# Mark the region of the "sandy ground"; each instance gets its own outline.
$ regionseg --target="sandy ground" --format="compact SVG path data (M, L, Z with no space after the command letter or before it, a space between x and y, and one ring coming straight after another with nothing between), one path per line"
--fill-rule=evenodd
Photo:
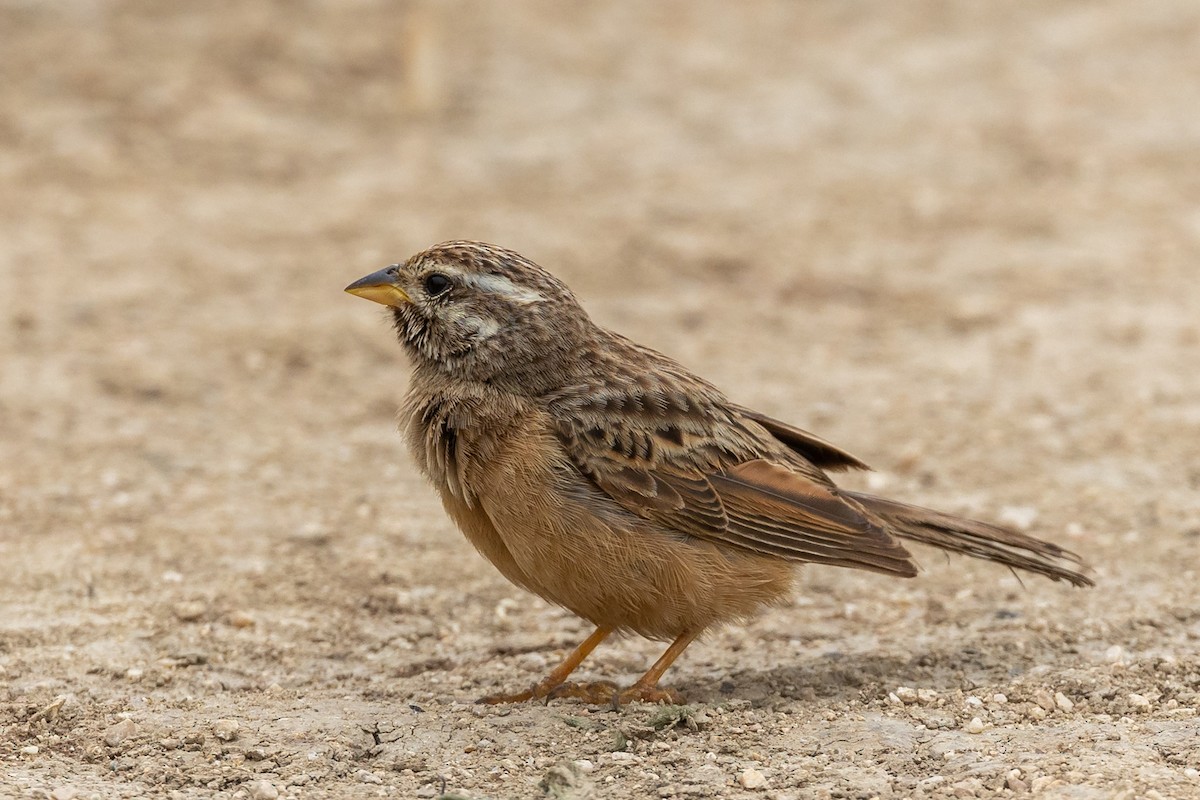
M0 797L509 798L1200 797L1200 69L1200 6L1193 2L893 3L438 3L28 2L0 1ZM409 462L393 427L408 373L381 310L340 292L351 279L445 238L479 238L516 248L565 277L598 320L677 357L747 404L818 431L878 468L855 482L909 500L1016 523L1081 552L1099 585L1086 592L923 551L924 575L908 582L820 567L804 571L793 604L695 644L669 676L691 705L614 710L565 701L495 709L472 704L479 694L528 686L588 632L585 624L510 587L454 530ZM632 681L661 648L634 638L602 647L583 677Z

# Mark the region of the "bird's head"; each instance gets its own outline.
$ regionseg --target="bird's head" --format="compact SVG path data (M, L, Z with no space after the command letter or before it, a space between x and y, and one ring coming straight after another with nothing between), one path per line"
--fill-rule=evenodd
M356 281L346 288L347 292L392 307L398 336L418 367L430 367L455 379L513 384L527 391L538 389L548 371L557 372L586 339L592 324L568 288L550 273L514 252L480 242L456 241L440 244Z

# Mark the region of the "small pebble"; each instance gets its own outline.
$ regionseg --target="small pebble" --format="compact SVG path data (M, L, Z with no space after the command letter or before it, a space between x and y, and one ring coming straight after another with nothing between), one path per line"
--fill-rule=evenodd
M939 697L938 693L936 691L928 689L919 689L917 692L917 696L920 703L924 705L930 705L936 703Z
M79 796L79 791L75 788L71 786L62 786L54 788L50 793L50 800L74 800Z
M1009 701L1006 695L1002 693L996 693L992 695L991 700L993 703L1000 704L1005 704Z
M111 726L104 732L103 737L104 744L110 747L115 747L119 745L124 741L137 733L137 725L130 719L126 718Z
M1027 712L1027 715L1034 720L1043 720L1046 718L1047 714L1046 710L1039 706L1030 706Z
M27 755L37 755L39 752L39 747L36 745L29 745L21 748L21 753Z
M184 601L176 604L173 608L173 613L179 620L187 622L196 621L205 615L206 608L203 603L196 601Z
M1058 779L1052 776L1040 776L1033 779L1031 783L1031 790L1035 795L1038 794L1055 783Z
M966 731L971 734L979 734L983 732L986 727L980 717L973 717L965 726Z
M276 800L279 796L279 790L269 780L259 780L248 783L247 788L251 800Z
M751 768L742 771L737 778L738 783L744 788L750 790L758 790L763 788L766 784L767 780L764 774L756 769Z
M1052 711L1056 708L1054 698L1046 689L1038 689L1034 694L1033 699L1036 704L1046 711Z
M1123 647L1119 645L1111 645L1105 652L1105 660L1111 663L1118 663L1124 661L1125 657L1125 651Z
M1013 526L1020 530L1028 530L1039 516L1039 512L1036 508L1029 506L1007 506L1002 508L999 517L999 521Z
M231 626L238 628L249 628L255 626L255 620L249 613L242 611L233 611L228 616L228 621Z
M613 761L621 763L628 763L634 761L636 758L635 754L625 751L616 751L609 754Z
M1018 777L1010 776L1006 778L1005 785L1008 789L1015 793L1024 793L1028 788L1024 781Z
M1061 692L1057 692L1054 697L1055 705L1061 710L1068 713L1074 709L1074 702L1069 699L1066 695Z
M215 737L221 741L228 742L236 740L238 737L240 726L236 720L228 719L217 719L213 725L213 733Z
M1148 709L1151 707L1151 703L1149 699L1142 695L1134 693L1130 693L1127 698L1128 703L1135 709Z
M363 783L376 784L382 784L382 778L370 771L364 769L357 772L356 776L359 781Z
M909 687L898 687L894 693L899 700L906 705L915 704L918 700L918 695L916 691Z
M594 764L592 761L585 759L578 759L574 763L579 772L586 774L595 770Z

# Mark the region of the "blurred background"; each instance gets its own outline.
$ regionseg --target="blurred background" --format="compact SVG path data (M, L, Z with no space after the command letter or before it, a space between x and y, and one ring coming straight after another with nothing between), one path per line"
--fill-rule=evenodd
M1086 653L1140 647L1135 621L1193 607L1200 528L1200 5L1187 0L1010 2L503 2L0 1L0 554L5 631L25 644L0 657L12 681L37 673L108 686L89 669L136 670L200 637L241 669L269 673L293 644L316 654L374 652L413 621L393 604L366 630L361 599L384 586L425 586L423 618L459 617L435 645L456 663L495 639L490 604L512 597L515 629L572 638L571 623L504 584L453 531L404 454L392 418L408 378L384 312L340 291L349 281L446 238L478 238L518 250L566 279L596 319L680 359L749 405L815 430L880 468L870 485L905 498L1024 525L1083 552L1096 568L1104 596L1029 592L987 567L930 558L925 583L885 585L858 575L815 570L813 620L852 601L877 635L870 649L915 647L902 624L913 607L944 621L947 614L975 620L1002 601L1035 617L1066 614ZM717 641L692 662L728 672L741 663ZM1185 614L1163 641L1194 642L1200 622ZM70 664L52 654L67 643L91 649ZM479 680L478 663L453 678ZM772 615L758 632L788 623Z
M732 8L722 3L391 2L301 3L12 2L0 4L0 178L0 344L4 349L0 437L24 475L52 452L78 448L65 467L51 460L46 477L81 467L117 435L155 439L175 456L196 447L285 449L365 405L348 388L373 396L376 415L395 404L404 374L379 315L339 293L349 280L446 238L479 238L519 250L567 279L598 319L665 350L732 387L751 382L741 398L791 418L835 426L842 398L915 399L933 415L947 393L975 393L988 409L1032 408L1054 383L1109 426L1091 445L1149 446L1145 433L1110 416L1118 397L1144 418L1151 400L1179 403L1195 385L1197 260L1200 249L1200 58L1194 49L1200 14L1189 2L1012 4L760 2ZM890 450L870 432L846 444Z

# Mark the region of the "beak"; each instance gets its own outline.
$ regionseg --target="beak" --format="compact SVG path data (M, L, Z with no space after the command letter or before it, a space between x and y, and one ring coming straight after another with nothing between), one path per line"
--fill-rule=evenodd
M395 282L397 276L394 268L389 267L366 276L354 282L345 288L346 292L381 304L393 307L399 307L411 302L410 297Z

